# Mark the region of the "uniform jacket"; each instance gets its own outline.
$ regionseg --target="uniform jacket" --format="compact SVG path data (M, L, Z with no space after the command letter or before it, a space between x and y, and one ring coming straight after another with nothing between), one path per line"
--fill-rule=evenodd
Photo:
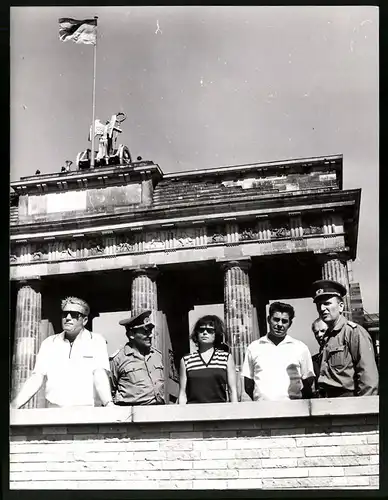
M111 371L111 382L113 399L115 403L131 405L141 405L164 404L164 371L161 352L152 346L149 355L142 356L137 350L132 348L129 344L124 344L126 345L113 355L110 363Z
M335 326L327 331L328 340L322 351L322 359L319 380L319 385L332 387L352 391L357 396L377 395L378 391L378 374L372 341L367 331L359 325L351 321L347 320L344 316L340 316L339 320Z

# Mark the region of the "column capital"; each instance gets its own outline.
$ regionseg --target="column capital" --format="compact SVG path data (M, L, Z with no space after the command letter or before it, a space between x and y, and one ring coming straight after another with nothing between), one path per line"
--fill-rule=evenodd
M133 269L132 270L133 277L144 275L148 276L151 280L155 279L160 272L159 268L156 266L151 266L147 267L146 266L142 267L138 267Z
M41 277L39 276L35 276L30 278L25 278L17 280L15 280L17 290L19 290L24 287L30 287L34 289L36 291L40 291L41 283L42 285Z
M220 263L223 270L225 270L225 271L234 267L237 267L245 271L248 271L251 267L251 260L246 258L243 259L225 260L220 260L219 263Z
M317 257L320 262L323 263L333 260L338 260L345 264L351 259L349 252L345 251L339 251L337 252L329 252L321 253L317 254Z

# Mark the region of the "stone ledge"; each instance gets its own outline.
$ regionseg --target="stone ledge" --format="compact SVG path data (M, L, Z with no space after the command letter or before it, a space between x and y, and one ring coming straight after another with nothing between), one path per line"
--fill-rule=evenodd
M154 423L216 421L291 418L320 417L325 416L379 414L379 396L369 396L371 397L283 401L270 401L216 404L178 405L170 405L154 407L98 407L94 408L86 407L55 409L40 409L10 410L10 427L22 426L95 424L142 423Z

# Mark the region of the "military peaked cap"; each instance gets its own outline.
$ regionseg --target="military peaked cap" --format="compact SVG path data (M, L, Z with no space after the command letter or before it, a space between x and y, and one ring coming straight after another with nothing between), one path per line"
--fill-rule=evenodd
M313 301L316 302L319 298L327 296L335 296L342 297L346 295L347 291L345 287L340 283L336 281L328 280L318 280L313 283Z
M123 320L120 321L119 324L126 327L128 329L132 329L142 327L153 327L155 326L150 319L150 316L152 312L151 310L145 310L140 313Z

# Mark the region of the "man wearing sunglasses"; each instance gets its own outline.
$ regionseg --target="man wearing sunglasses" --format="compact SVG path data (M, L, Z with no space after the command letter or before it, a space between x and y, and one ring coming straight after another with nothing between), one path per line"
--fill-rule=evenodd
M152 338L154 326L150 319L151 310L146 310L118 323L125 327L128 341L121 349L114 354L111 360L111 383L113 396L115 404L123 406L134 405L155 405L164 404L164 371L161 352L152 346Z
M98 334L85 329L90 311L89 305L83 300L75 297L68 297L61 302L63 332L48 337L43 341L40 347L33 372L11 404L11 408L20 408L30 400L42 386L46 380L45 395L49 407L93 406L98 398L104 406L113 405L111 395L108 375L109 369L109 360L105 338Z

